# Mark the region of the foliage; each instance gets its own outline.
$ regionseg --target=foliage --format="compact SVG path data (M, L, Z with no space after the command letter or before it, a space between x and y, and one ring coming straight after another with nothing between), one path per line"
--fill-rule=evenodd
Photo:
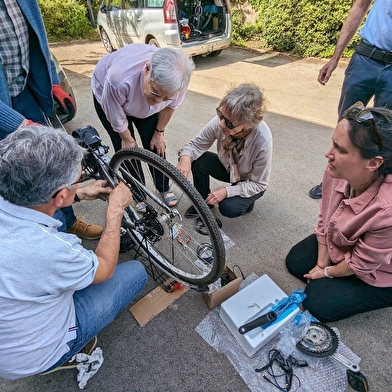
M259 17L256 23L244 26L244 18L237 14L238 10L234 6L232 13L235 17L233 21L234 29L233 42L242 44L248 40L260 39L261 36L265 41L265 45L280 51L287 51L304 56L311 56L328 57L332 55L343 23L353 3L353 0L249 0L255 10L259 12ZM344 56L350 56L359 40L357 35L345 51Z
M45 26L49 42L60 41L66 41L74 39L87 38L92 38L94 31L90 24L86 14L86 2L83 0L38 0Z

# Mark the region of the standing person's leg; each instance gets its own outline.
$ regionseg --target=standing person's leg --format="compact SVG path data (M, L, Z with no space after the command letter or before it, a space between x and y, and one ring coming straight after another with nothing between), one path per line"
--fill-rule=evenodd
M345 76L341 92L340 101L338 107L338 115L340 118L344 111L358 101L362 101L366 106L375 93L377 80L383 68L382 64L357 53L354 53L345 72Z
M102 124L109 135L113 145L115 153L121 149L121 138L118 133L113 130L111 123L107 120L106 115L103 110L101 106L93 94L93 100L95 109L98 116ZM132 136L133 138L134 136L132 133L133 130L130 129Z
M132 117L132 121L133 121L138 132L144 149L156 153L156 149L151 149L150 144L152 138L155 132L156 126L158 122L158 115L157 113L143 119ZM150 167L150 171L153 177L156 188L161 194L169 191L169 181L168 177L164 176L160 171ZM166 159L166 153L162 158Z
M132 260L118 265L112 277L105 282L98 284L91 285L82 290L75 292L73 296L75 309L77 328L77 338L69 342L70 351L61 358L57 363L46 371L49 371L71 360L74 355L76 354L104 328L114 320L117 314L123 310L138 294L146 284L147 276L144 266L136 260Z
M385 107L392 110L392 64L386 64L382 69L380 73L375 87L376 91L375 90L374 105L376 107Z

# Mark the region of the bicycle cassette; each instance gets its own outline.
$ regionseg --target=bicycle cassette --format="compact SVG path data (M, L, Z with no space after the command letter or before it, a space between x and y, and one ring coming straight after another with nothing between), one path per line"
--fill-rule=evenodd
M311 323L303 338L297 343L297 348L302 352L310 356L317 357L326 357L331 355L335 353L337 349L339 343L339 339L336 333L328 325L318 322L311 322Z

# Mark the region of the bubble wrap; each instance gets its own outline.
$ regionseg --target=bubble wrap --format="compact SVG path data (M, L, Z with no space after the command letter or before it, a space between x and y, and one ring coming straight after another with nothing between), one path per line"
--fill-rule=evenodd
M219 315L219 307L210 312L195 329L204 340L218 352L226 355L236 370L241 376L251 391L276 392L277 388L262 378L260 373L256 373L255 369L263 367L269 362L268 354L271 349L275 349L280 339L278 335L261 348L252 358L248 357L245 352L225 325ZM346 367L342 364L332 357L322 358L316 358L307 356L296 350L291 354L298 359L306 359L310 366L301 368L293 366L293 372L299 378L300 383L293 378L292 388L291 391L296 392L344 392L347 387ZM358 366L361 359L340 341L337 351ZM335 332L339 335L337 328L333 328Z

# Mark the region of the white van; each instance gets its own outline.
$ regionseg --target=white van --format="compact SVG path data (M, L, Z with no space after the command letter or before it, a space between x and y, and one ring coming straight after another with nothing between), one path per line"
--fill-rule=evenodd
M180 48L189 56L203 55L216 56L231 43L232 25L229 0L103 0L100 6L97 18L97 27L105 49L110 52L131 43L147 43L161 48L166 47Z

